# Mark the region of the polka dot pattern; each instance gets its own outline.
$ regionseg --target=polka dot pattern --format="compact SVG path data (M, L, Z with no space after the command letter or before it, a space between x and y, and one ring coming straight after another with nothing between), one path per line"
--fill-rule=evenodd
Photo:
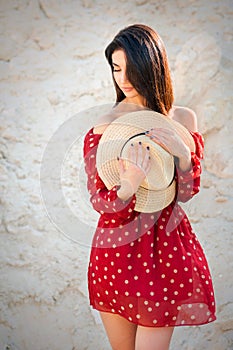
M201 246L194 232L186 215L177 202L171 204L161 212L151 214L139 213L134 210L136 200L135 196L124 202L117 197L117 186L108 191L96 171L96 151L101 135L93 133L93 128L87 134L84 141L84 150L85 168L87 175L87 184L91 202L94 209L100 213L100 218L93 239L88 272L88 282L90 303L95 309L120 315L131 322L139 325L156 327L205 324L215 320L215 301L211 277L206 259ZM200 159L202 158L203 142L202 136L198 133L192 133L196 146L196 154L192 153L192 169L186 173L177 169L176 176L178 201L186 201L198 192L200 187Z

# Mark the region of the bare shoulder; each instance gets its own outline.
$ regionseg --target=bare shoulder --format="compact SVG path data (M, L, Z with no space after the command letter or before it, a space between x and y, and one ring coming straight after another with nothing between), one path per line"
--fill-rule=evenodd
M103 133L108 126L112 121L112 115L110 114L106 114L102 116L101 116L97 122L93 129L93 132L96 134L103 134Z
M173 106L172 118L180 123L184 126L189 130L194 132L198 131L197 124L197 117L195 112L191 109L187 107Z

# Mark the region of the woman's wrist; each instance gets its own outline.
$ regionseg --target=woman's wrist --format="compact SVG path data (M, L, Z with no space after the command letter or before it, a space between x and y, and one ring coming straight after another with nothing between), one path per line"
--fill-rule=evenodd
M121 200L125 201L129 199L129 198L133 196L134 192L133 188L131 184L128 180L121 180L121 184L120 187L117 192L117 195Z
M185 171L187 171L191 169L191 153L189 149L188 148L186 153L185 151L185 154L180 157L179 158L179 166L180 170Z

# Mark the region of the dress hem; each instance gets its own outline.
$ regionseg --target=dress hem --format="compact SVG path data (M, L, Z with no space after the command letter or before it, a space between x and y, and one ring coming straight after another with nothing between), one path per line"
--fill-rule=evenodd
M94 307L91 303L90 305L93 309L98 311L100 312L104 312L108 313L122 317L131 323L132 323L139 326L146 327L154 328L173 327L185 327L199 326L206 325L215 321L216 321L217 317L214 315L210 318L212 319L205 322L196 323L174 324L167 324L161 325L157 324L151 325L146 324L146 325L139 322L136 322L138 323L132 321L127 317L117 312L114 312L114 313L109 310L101 310L100 308Z

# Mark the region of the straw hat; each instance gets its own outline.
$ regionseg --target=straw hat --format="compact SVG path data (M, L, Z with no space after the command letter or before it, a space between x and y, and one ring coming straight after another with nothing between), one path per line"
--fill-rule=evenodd
M130 144L137 144L141 141L143 148L150 147L151 166L150 170L145 179L139 187L136 193L136 199L135 210L141 212L155 212L161 210L170 204L175 197L176 185L174 178L174 173L175 169L174 162L174 157L162 147L145 135L145 132L154 127L167 128L176 131L190 149L191 151L195 151L195 144L192 137L186 128L179 123L166 116L150 110L142 110L134 112L128 113L121 116L114 120L105 130L101 138L97 149L96 164L99 175L109 190L114 186L120 184L118 157L124 159L126 168L130 164L129 157Z

